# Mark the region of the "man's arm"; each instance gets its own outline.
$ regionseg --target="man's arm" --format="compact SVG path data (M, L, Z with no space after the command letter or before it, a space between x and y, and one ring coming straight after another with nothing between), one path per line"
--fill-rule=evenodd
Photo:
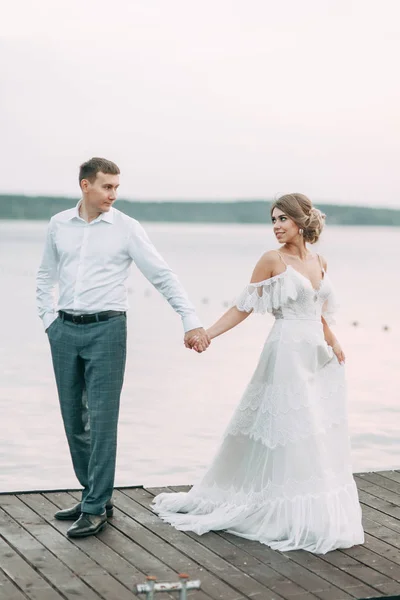
M209 345L208 337L204 330L192 304L191 304L183 287L175 274L158 252L150 240L142 226L138 223L134 221L129 237L128 245L129 249L129 255L143 274L166 299L174 310L181 316L183 326L185 333L185 342L189 342L194 335L200 336L203 343L204 349Z
M58 269L58 256L53 237L53 225L51 220L48 227L44 250L41 263L38 270L36 281L36 297L39 317L42 319L45 332L57 317L55 309L54 294L55 285L57 281Z

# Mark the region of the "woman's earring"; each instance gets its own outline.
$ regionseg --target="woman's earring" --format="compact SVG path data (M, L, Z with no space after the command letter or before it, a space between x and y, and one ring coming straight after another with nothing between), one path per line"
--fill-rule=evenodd
M303 235L303 229L300 228L299 231L299 235Z

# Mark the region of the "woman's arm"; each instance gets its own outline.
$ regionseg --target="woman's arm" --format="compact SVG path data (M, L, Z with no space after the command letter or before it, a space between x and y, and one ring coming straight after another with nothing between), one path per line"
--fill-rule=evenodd
M343 351L337 339L323 317L321 317L323 328L325 340L329 346L331 346L340 364L344 364L346 359Z
M324 335L325 340L329 346L331 346L340 364L345 364L345 355L337 339L324 318L325 317L321 317L323 327ZM327 270L327 263L325 259L321 257L325 273Z
M211 339L223 334L236 326L247 318L252 312L247 312L241 311L235 306L227 310L207 331L207 333ZM277 253L272 251L264 254L257 263L253 271L251 279L251 283L256 283L267 280L273 275L277 262Z
M224 313L206 332L211 339L213 339L233 328L250 316L251 312L239 311L234 305Z

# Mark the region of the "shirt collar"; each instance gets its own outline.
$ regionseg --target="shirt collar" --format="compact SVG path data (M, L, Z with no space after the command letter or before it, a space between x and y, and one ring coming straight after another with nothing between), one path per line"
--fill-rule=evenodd
M101 218L104 221L111 224L113 223L114 215L114 208L112 207L109 208L111 209L107 212L102 213Z
M101 215L97 219L102 220L108 223L112 224L114 219L114 210L112 206L108 212L101 213ZM75 207L72 212L70 219L76 218L81 219L79 212L79 208L82 202L82 199L80 199Z

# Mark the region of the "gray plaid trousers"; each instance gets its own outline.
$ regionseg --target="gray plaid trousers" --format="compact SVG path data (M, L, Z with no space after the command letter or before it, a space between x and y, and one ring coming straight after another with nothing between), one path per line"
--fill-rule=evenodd
M106 502L111 498L114 483L117 441L117 432L120 398L124 375L126 358L126 316L120 315L106 321L87 324L77 324L57 318L48 329L48 334L62 415L75 473L83 488L82 499L82 511L93 514L101 514L104 510Z

